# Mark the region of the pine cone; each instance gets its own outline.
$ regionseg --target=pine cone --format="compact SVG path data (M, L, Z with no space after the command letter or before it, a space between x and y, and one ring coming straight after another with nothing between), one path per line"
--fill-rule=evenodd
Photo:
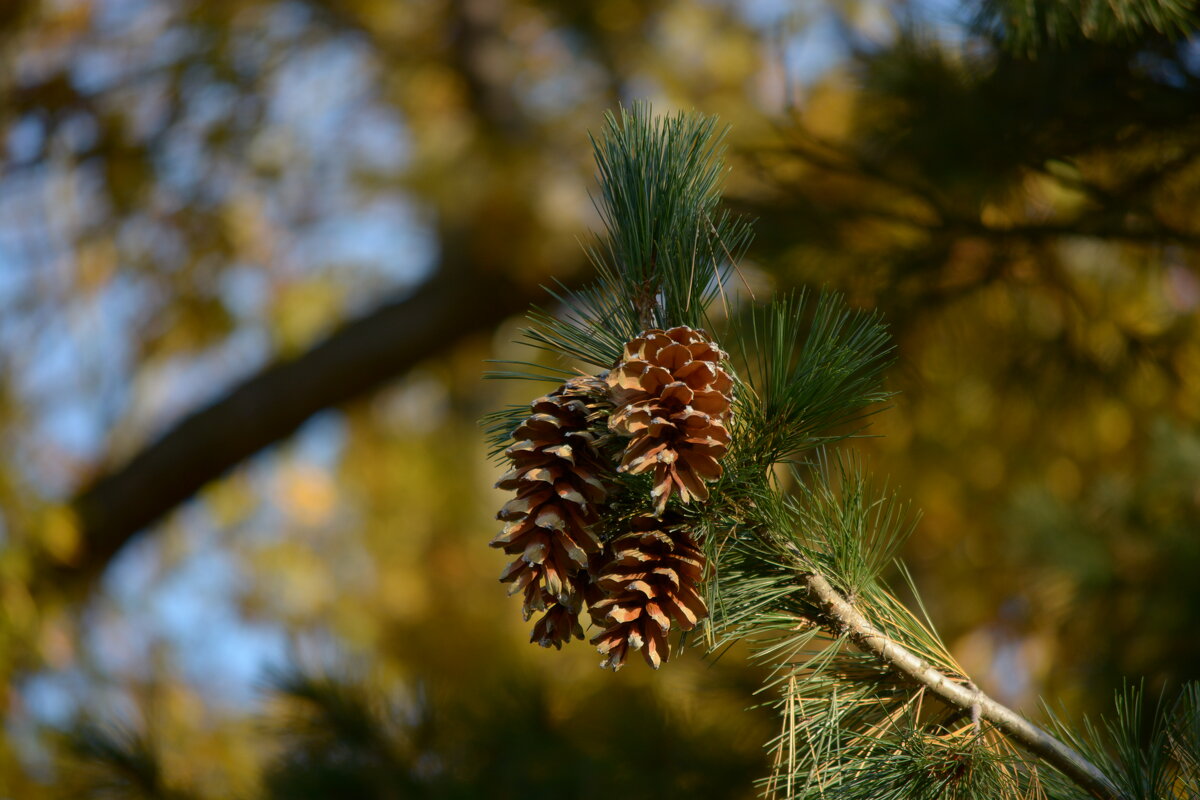
M590 529L598 519L598 505L604 501L607 492L601 477L607 468L594 446L595 435L588 430L592 409L587 395L604 391L605 385L597 379L581 375L531 404L533 414L513 432L516 443L505 451L514 466L495 486L518 492L496 516L508 523L490 544L518 557L502 572L501 581L513 584L509 594L524 592L523 613L527 621L535 610L547 612L535 623L532 640L544 646L560 647L572 637L584 638L577 618L581 609L589 554L599 553L602 545Z
M542 617L535 622L530 641L545 647L553 646L557 649L561 649L562 644L569 642L572 638L583 639L584 635L579 619L579 607L554 602Z
M653 470L655 510L661 516L671 495L677 492L684 502L707 500L709 494L706 482L718 479L723 472L719 460L727 451L730 439L724 423L731 406L732 379L720 364L726 355L701 331L679 326L666 331L651 329L626 344L622 358L606 379L616 410L608 420L611 430L631 438L617 471L638 474Z
M691 534L681 527L668 525L650 514L633 519L632 531L618 537L606 547L607 563L597 572L596 583L608 596L589 605L593 621L606 629L590 641L605 657L601 665L617 671L625 662L629 649L641 650L646 661L655 669L669 658L670 650L667 636L673 622L684 630L690 630L707 615L707 607L698 590L707 563Z

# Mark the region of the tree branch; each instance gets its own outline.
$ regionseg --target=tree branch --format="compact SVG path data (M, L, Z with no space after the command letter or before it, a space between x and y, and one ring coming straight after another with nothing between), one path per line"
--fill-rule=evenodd
M922 685L946 703L974 714L990 723L1028 751L1056 768L1098 800L1129 800L1094 764L1075 750L977 689L952 679L889 637L871 623L820 574L808 572L801 577L811 597L821 609L828 623L840 633L846 634L855 645L906 677Z
M443 260L437 276L409 296L387 303L365 317L352 321L299 358L270 366L233 389L224 398L186 418L122 466L96 479L70 501L80 529L81 547L68 565L46 558L35 567L35 590L87 588L112 558L137 532L151 525L204 486L259 450L287 437L315 413L359 397L471 335L490 331L507 317L525 310L534 295L533 287L507 277L520 269L529 248L521 246L544 235L530 205L506 199L505 214L497 217L486 208L473 218L459 207L444 215L445 229L438 231ZM494 4L455 0L453 22L455 45L446 56L469 86L475 119L495 135L489 141L500 139L525 148L529 143L520 137L527 123L512 111L517 104L505 101L512 87L484 66L474 51L500 36ZM381 53L397 52L396 44L330 0L315 2L342 28L370 37ZM501 163L505 156L493 153L494 163ZM572 272L559 265L560 275Z
M409 296L389 303L347 324L300 357L271 365L211 405L188 416L121 467L99 478L79 493L72 503L81 531L81 550L71 564L56 564L42 576L58 586L87 584L137 532L152 524L204 486L256 452L284 438L317 412L359 397L472 334L489 331L507 317L524 309L530 300L528 290L496 273L465 275L456 270L444 269Z

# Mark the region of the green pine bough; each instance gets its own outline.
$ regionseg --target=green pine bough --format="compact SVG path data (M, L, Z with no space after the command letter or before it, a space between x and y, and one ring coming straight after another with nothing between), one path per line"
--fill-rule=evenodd
M738 260L751 240L751 226L719 209L724 133L713 118L689 113L657 118L645 104L610 115L594 144L600 187L595 201L606 230L587 246L598 280L589 290L551 290L557 309L531 311L524 341L557 361L506 362L490 376L547 382L558 387L531 404L505 408L484 419L496 455L512 468L499 485L517 494L500 515L507 525L492 544L515 556L502 578L524 597L526 618L539 614L532 640L557 647L585 636L579 615L591 615L594 643L614 670L637 651L655 668L671 654L667 634L698 627L710 652L744 641L770 673L763 690L773 694L781 721L780 734L769 743L774 767L760 788L771 797L883 800L890 798L1097 798L1101 800L1174 800L1200 797L1200 685L1187 685L1176 702L1145 710L1140 691L1121 692L1112 717L1074 729L1047 709L1050 726L1044 729L989 697L964 673L927 621L900 602L881 578L913 525L893 494L873 490L858 461L836 449L887 396L880 379L892 359L892 344L879 315L850 310L838 295L733 298Z

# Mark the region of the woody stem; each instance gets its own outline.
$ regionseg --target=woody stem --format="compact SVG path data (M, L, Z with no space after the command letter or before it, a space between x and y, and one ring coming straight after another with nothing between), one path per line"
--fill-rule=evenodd
M1077 751L982 692L972 684L956 680L928 663L877 628L821 575L814 572L806 572L800 576L810 597L821 610L823 625L847 636L860 649L875 656L889 667L923 686L940 699L990 723L1026 750L1053 766L1098 800L1129 800L1093 763Z

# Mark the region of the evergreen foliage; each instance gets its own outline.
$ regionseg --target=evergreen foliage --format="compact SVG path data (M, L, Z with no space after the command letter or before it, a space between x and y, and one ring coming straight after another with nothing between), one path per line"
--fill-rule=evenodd
M717 208L723 170L724 131L718 131L716 118L680 112L667 117L655 117L645 103L637 103L630 109L607 115L601 137L593 140L601 192L595 202L608 234L588 250L610 302L618 301L614 312L639 328L705 327L704 312L719 291L724 265L736 259L751 239L750 225Z
M1198 20L1195 5L1187 0L1063 0L1042 3L1038 0L987 0L983 3L977 24L992 31L1011 49L1033 55L1047 48L1060 47L1084 39L1102 43L1125 44L1153 34L1173 38L1181 36L1194 27Z
M191 795L167 786L159 753L150 737L126 725L107 722L102 724L89 720L81 720L64 736L63 749L72 766L71 773L72 782L79 795L97 800L187 800Z
M366 680L349 672L334 676L292 666L268 675L268 685L281 712L269 723L283 751L264 774L264 796L271 798L310 798L341 797L368 800L420 796L424 788L418 776L422 739L427 737L429 722L425 708L418 704L408 715L384 693L369 689Z
M526 341L571 360L609 369L638 326L706 325L717 343L733 352L736 399L725 471L706 504L671 505L703 538L711 570L707 582L710 616L704 639L712 650L748 640L758 661L770 669L768 684L783 725L770 744L775 770L762 784L767 795L790 798L1018 798L1043 795L1165 800L1177 797L1167 764L1170 735L1165 715L1156 716L1150 741L1132 738L1141 709L1138 694L1118 699L1116 724L1075 733L1060 723L1057 740L981 694L932 628L898 599L882 578L912 524L893 495L873 490L859 463L830 449L848 434L845 425L887 397L880 380L892 352L885 327L877 316L853 311L834 293L823 293L811 311L804 295L734 306L724 318L706 313L715 298L737 248L712 239L680 256L713 212L714 189L721 167L711 118L651 120L649 107L640 105L609 122L596 146L607 239L601 241L598 285L577 295L561 295L562 316L535 311ZM642 483L621 476L605 537L617 536L630 513L649 513ZM505 411L488 419L498 445L515 420ZM737 222L728 226L740 246L749 236ZM798 464L790 458L807 450L812 457ZM696 256L705 269L697 278Z
M1196 724L1200 705L1200 683L1193 682L1185 685L1173 703L1160 696L1153 704L1147 702L1144 688L1127 686L1115 694L1112 713L1096 721L1085 719L1080 727L1072 728L1052 712L1048 712L1058 733L1089 758L1104 766L1126 797L1132 800L1188 800L1200 796L1200 727ZM1073 800L1088 797L1056 774L1052 780L1053 797Z
M746 435L763 437L744 446L745 451L760 455L763 463L773 463L829 440L829 433L851 421L867 407L888 397L879 385L881 372L890 364L892 347L885 327L878 315L853 312L836 293L822 292L810 313L807 295L785 296L763 306L750 307L740 318L731 336L736 348L745 391L738 409Z
M1132 432L1119 459L1102 455L1096 435L1067 446L1063 432L1078 422L1087 395L1119 403L1143 391L1158 355L1197 329L1191 306L1149 339L1128 328L1109 356L1098 356L1084 340L1134 288L1169 287L1172 270L1194 275L1196 236L1187 193L1196 187L1198 72L1194 19L1184 35L1144 28L1136 36L1107 40L1077 27L1064 41L1029 50L1004 29L988 27L986 14L960 47L920 25L888 47L862 49L856 63L863 88L848 132L821 130L817 113L800 114L786 131L785 158L754 154L776 193L743 206L761 220L754 256L811 285L834 284L884 312L911 358L895 372L892 386L921 387L911 407L939 408L915 423L904 445L881 443L876 448L908 475L913 463L944 478L916 491L956 497L954 517L971 520L962 532L978 563L1007 563L1017 547L1030 591L1013 588L1004 568L982 571L978 585L935 560L916 565L924 588L946 598L970 591L1016 599L1000 625L1017 622L1023 639L1048 641L1056 656L1035 681L1043 689L1103 698L1127 675L1146 676L1151 686L1174 685L1197 676L1196 591L1184 572L1194 571L1197 549L1195 505L1190 489L1175 499L1174 486L1195 483L1194 459L1141 475L1140 465L1194 450L1195 403L1187 399L1189 420L1177 426L1149 412L1131 411ZM1115 3L1012 3L1014 30L1026 15L1069 14L1081 5L1131 21L1169 4ZM1078 466L1081 490L1061 495L1045 477L1057 457ZM955 635L978 625L966 605L951 601L939 622ZM929 542L956 543L957 518L931 525ZM1070 606L1043 606L1054 585L1075 587ZM981 476L996 445L1003 449L995 484ZM959 390L974 385L983 391L958 417ZM1152 563L1134 567L1126 560L1127 545L1147 553ZM1182 385L1195 370L1162 371L1170 385ZM1150 629L1160 633L1162 645L1147 646ZM1194 2L1174 6L1194 15ZM1054 333L1040 327L1053 315Z
M543 687L506 668L496 672L495 681L479 688L492 702L480 705L474 697L449 697L425 680L404 687L385 686L358 666L345 662L323 667L292 665L268 673L263 683L263 706L253 723L275 754L264 766L261 783L232 795L243 800L392 800L396 798L546 800L565 797L594 800L616 797L644 800L668 797L681 787L701 797L745 798L756 761L750 751L718 745L712 731L696 727L655 702L644 689L625 686L602 696L578 698L570 709L556 708ZM148 744L150 737L127 728L101 730L82 722L64 740L62 770L72 776L70 800L182 800L210 796L199 789L193 794L163 784L163 754ZM664 757L675 763L672 770L655 769Z

